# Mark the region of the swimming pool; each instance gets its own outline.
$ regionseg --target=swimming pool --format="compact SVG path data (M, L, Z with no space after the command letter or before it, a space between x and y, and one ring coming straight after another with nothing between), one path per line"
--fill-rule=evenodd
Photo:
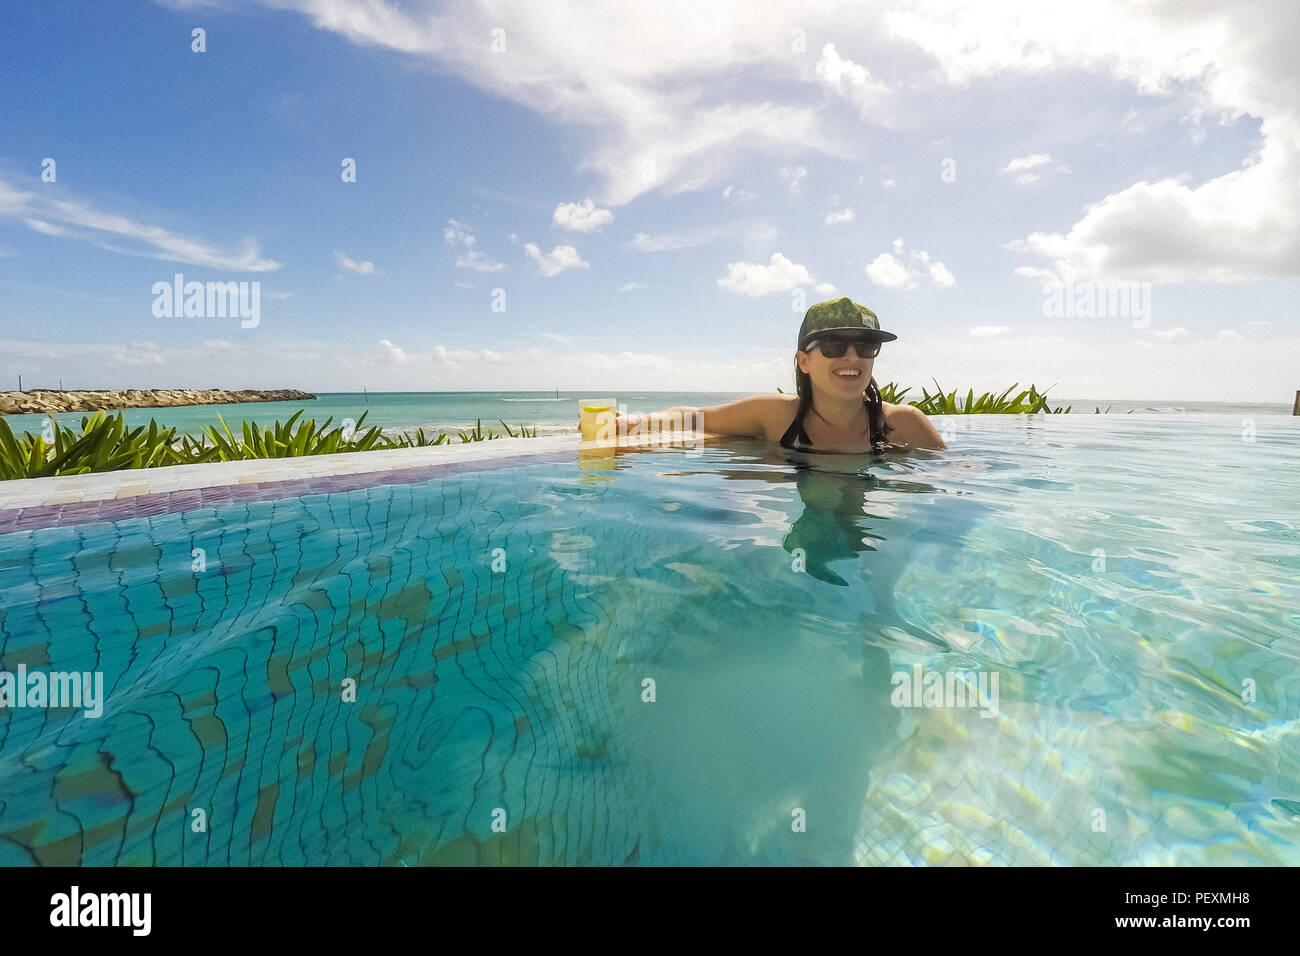
M621 453L608 470L581 469L573 450L426 479L276 497L272 485L250 500L194 497L181 511L147 507L113 521L72 509L53 525L0 534L0 670L103 674L103 713L35 706L0 708L0 864L162 865L717 864L1300 864L1300 447L1300 420L1200 416L957 417L948 450L884 459L805 455L746 440ZM950 674L984 691L964 696Z

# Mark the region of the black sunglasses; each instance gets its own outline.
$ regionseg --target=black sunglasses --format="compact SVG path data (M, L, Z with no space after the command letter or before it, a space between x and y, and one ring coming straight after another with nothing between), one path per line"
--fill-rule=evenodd
M854 346L859 358L875 358L879 353L882 344L878 341L860 337L830 337L811 341L804 351L810 351L817 347L826 358L838 358L845 355L850 344Z

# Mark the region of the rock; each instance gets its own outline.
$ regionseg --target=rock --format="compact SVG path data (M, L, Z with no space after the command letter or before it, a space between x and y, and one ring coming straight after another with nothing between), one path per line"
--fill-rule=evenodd
M314 394L292 389L261 390L189 389L131 389L71 391L42 390L28 392L0 391L0 415L53 412L109 410L145 407L175 407L192 405L315 400Z

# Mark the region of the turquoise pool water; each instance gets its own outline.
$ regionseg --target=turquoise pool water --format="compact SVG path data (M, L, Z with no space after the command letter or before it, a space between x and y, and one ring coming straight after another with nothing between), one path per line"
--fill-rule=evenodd
M1260 419L1249 436L1236 416L957 419L948 450L884 459L805 455L750 441L620 454L612 470L582 470L575 459L467 473L431 481L0 535L0 671L102 672L104 710L0 708L0 864L168 865L675 864L1300 864L1300 420ZM898 706L912 679L961 671L986 677L997 693L974 706Z

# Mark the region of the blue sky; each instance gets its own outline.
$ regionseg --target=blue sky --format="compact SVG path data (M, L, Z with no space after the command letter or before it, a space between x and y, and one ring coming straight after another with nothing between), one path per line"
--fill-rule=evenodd
M597 389L788 390L797 326L806 305L843 294L870 306L899 338L876 359L878 380L990 390L1032 381L1062 397L1287 402L1300 383L1300 336L1293 306L1300 291L1300 73L1289 42L1300 30L1300 9L1291 3L1060 7L1031 3L481 3L309 0L37 3L7 3L0 35L0 386L135 387L295 387L313 390ZM226 317L156 317L153 287L181 272L187 281L261 283L257 326ZM1051 287L1081 306L1053 314ZM346 158L356 160L356 182L341 179Z

